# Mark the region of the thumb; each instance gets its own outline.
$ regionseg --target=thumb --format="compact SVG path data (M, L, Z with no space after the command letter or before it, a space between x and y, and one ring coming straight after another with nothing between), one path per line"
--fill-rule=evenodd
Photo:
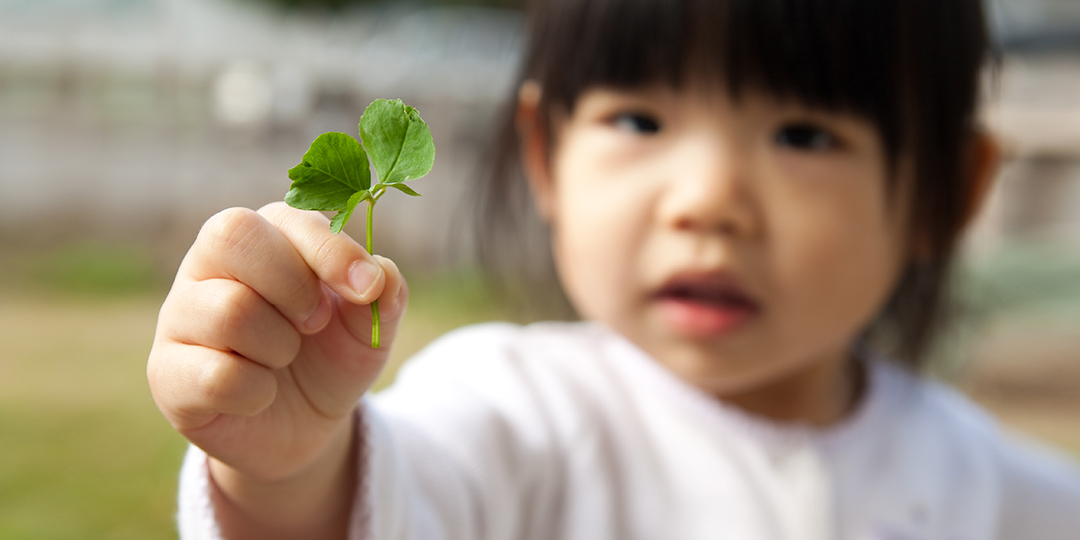
M311 405L322 414L333 417L350 412L360 398L374 383L387 360L408 301L408 288L397 266L390 260L380 256L373 257L383 270L385 280L377 299L380 322L380 348L371 347L373 328L372 306L352 303L326 290L334 299L334 315L326 327L316 334L304 336L298 358L307 360L292 363L292 373Z
M362 246L346 234L335 234L330 229L329 220L320 213L294 209L279 201L265 206L259 210L260 214L278 229L317 277L342 299L350 303L369 304L378 297L385 286L383 269Z

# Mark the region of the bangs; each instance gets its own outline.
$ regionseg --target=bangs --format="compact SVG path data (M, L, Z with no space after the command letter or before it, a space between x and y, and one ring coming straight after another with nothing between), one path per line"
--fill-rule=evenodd
M579 93L589 86L633 87L657 82L681 88L692 77L723 83L735 95L750 86L787 98L795 98L814 106L854 108L868 112L870 96L879 95L897 82L886 66L895 66L896 14L891 2L766 0L549 0L533 20L535 41L545 46L531 51L526 63L529 77L538 79L561 105L571 106Z
M915 75L944 71L926 63L956 67L971 62L971 51L955 50L956 43L978 31L979 13L968 13L961 7L932 6L937 0L541 0L534 3L531 33L533 45L527 53L524 78L536 80L544 88L541 109L555 105L571 112L579 95L590 86L625 88L660 83L680 89L690 82L721 85L736 100L746 90L764 91L782 100L794 100L810 107L849 112L870 120L877 128L891 163L919 129L913 105L931 96L975 94L970 83L943 93L913 84ZM904 27L906 21L928 22L921 14L932 9L943 28ZM953 42L941 32L968 33ZM941 84L954 82L945 72ZM938 58L926 58L927 51Z

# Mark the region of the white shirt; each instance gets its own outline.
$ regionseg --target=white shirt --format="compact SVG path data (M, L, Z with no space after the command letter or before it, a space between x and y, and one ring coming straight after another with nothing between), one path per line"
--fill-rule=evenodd
M440 540L634 540L638 539L843 540L1063 540L1080 538L1080 473L1072 463L1004 436L993 420L953 390L914 377L886 362L868 360L868 391L854 414L828 429L777 423L754 417L709 396L675 377L621 336L595 323L545 323L524 327L493 323L459 330L442 337L406 365L393 388L361 401L361 476L349 538ZM192 447L181 475L180 528L184 539L219 538L207 489L205 454Z

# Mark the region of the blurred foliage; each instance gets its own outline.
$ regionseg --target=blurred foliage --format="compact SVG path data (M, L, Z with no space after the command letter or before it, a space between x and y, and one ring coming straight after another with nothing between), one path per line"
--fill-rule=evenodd
M966 269L967 279L961 286L961 293L966 303L983 315L994 317L1020 317L1031 314L1046 313L1062 316L1080 315L1080 254L1057 244L1017 243L1005 247L987 259L970 263Z
M367 5L372 6L476 6L488 7L517 8L522 7L524 0L251 0L259 2L292 9L325 10L337 10L348 7Z
M72 300L20 290L4 292L0 300L0 342L5 346L0 371L0 539L72 539L76 538L165 540L176 537L173 521L177 473L185 444L156 410L148 391L145 372L146 355L152 340L159 299L136 295L122 300L85 302L80 296Z
M1080 255L1058 244L1041 244L1034 242L1016 242L1002 246L992 254L961 260L952 284L955 302L944 332L939 337L931 353L930 364L932 373L945 379L952 379L961 374L971 358L970 352L984 333L995 324L1017 325L1046 323L1055 328L1064 322L1080 319Z
M175 539L172 516L175 511L176 477L185 443L158 415L147 412L153 407L110 407L94 406L84 409L44 410L6 402L0 413L0 429L11 444L0 445L0 538L70 539L77 538L140 539Z
M0 277L23 278L10 270L42 269L57 264L50 278L38 277L30 289L5 280L0 285L0 341L5 347L0 374L0 539L66 539L79 538L163 540L176 537L174 518L177 476L186 444L153 406L144 371L160 301L157 287L146 293L116 287L121 276L141 276L149 269L139 249L101 243L75 244L15 256L0 249L0 262L8 258L6 269L0 265ZM378 385L380 389L391 382L399 365L428 343L457 326L503 317L499 302L475 272L465 270L446 274L419 274L405 270L411 290L410 306ZM75 269L98 266L88 283ZM118 297L100 296L106 290L126 291Z
M17 280L35 289L67 294L98 296L113 296L147 292L162 282L149 251L141 247L115 244L99 241L91 241L71 244L63 244L42 252L25 256L19 265Z

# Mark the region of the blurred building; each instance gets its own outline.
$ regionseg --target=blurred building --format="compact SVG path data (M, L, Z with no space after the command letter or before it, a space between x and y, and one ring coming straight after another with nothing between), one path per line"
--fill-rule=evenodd
M1073 0L990 0L991 20L1004 52L1000 71L988 81L986 124L1001 138L1005 157L998 185L972 237L972 247L981 251L992 251L1007 242L1045 242L1080 247L1080 2Z
M987 124L1001 139L1005 156L997 188L972 239L978 249L992 249L1007 241L1046 242L1080 247L1080 54L1035 54L1025 53L1007 56L986 115Z
M522 21L515 12L461 8L396 10L393 3L329 16L275 11L254 0L0 0L0 242L48 242L90 236L155 242L172 255L190 243L199 224L218 209L235 205L257 206L282 197L288 186L286 174L318 133L333 130L355 134L359 114L374 97L400 97L418 108L431 126L438 150L434 173L414 185L426 197L406 202L401 194L387 196L377 210L378 251L418 264L442 264L455 259L454 216L468 179L474 174L497 106L509 94L518 56ZM1006 48L1002 72L986 114L988 124L1003 135L1008 158L1000 185L971 243L976 249L992 249L1013 238L1040 238L1080 245L1080 3L1076 0L989 0L997 36Z
M308 144L321 132L333 130L356 134L356 122L367 103L378 97L399 97L418 108L431 126L439 153L433 173L414 186L427 196L401 204L404 197L387 196L377 210L383 250L416 259L453 257L445 251L448 226L465 180L472 174L496 104L506 98L515 69L521 22L515 12L461 8L400 11L385 7L326 16L282 13L248 0L0 0L0 237L10 242L53 241L88 235L189 244L198 225L217 209L237 205L257 206L281 198L288 187L287 169L298 163Z

